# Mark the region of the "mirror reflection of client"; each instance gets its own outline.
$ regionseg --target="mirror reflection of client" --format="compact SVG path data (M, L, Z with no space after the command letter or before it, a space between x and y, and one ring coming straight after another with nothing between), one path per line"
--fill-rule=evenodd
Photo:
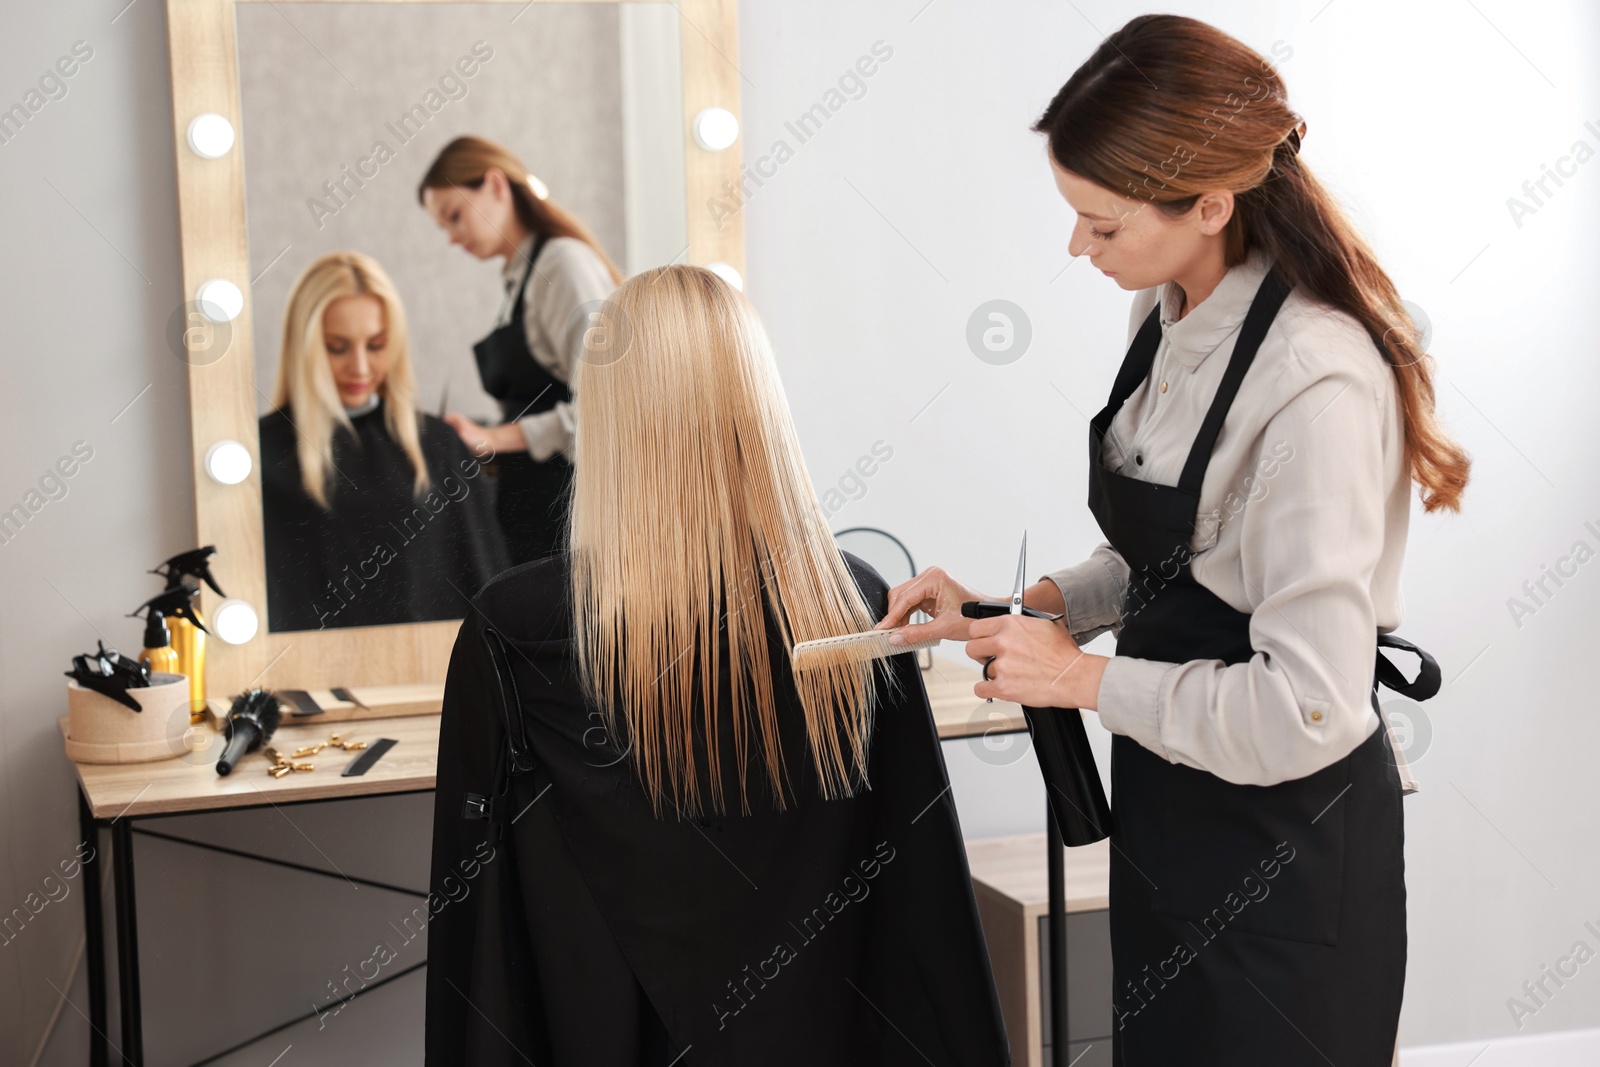
M457 138L443 148L419 184L418 199L453 243L478 259L503 258L505 298L494 330L473 348L484 390L501 402L504 424L486 428L455 412L444 416L475 452L497 454L497 507L514 564L556 552L565 529L565 513L572 476L573 390L591 310L611 292L622 276L586 226L551 201L547 190L510 151L491 141L471 136Z
M297 280L287 304L273 410L259 420L269 629L300 630L463 618L469 598L510 563L478 461L448 424L418 411L403 308L391 279L374 260L358 252L335 252L314 260Z
M705 268L678 265L646 270L614 294L619 316L650 326L615 363L586 362L577 403L577 462L568 550L505 573L480 592L452 652L442 711L429 902L426 1064L625 1065L960 1064L971 1067L1008 1063L1007 1045L949 783L920 671L911 652L867 663L834 659L795 674L787 653L795 641L870 629L886 608L887 584L871 566L837 548L808 475L766 335L742 294Z

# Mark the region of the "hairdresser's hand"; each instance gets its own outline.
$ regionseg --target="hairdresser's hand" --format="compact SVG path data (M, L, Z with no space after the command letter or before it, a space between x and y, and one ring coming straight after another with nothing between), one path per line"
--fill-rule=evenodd
M1009 701L1028 707L1097 709L1100 683L1108 657L1084 653L1060 622L1017 615L1005 615L972 621L966 654L981 664L987 661L986 680L975 684L974 696Z
M520 426L514 422L492 427L484 427L465 415L455 412L448 412L442 419L455 430L469 450L480 459L487 459L501 452L516 451L526 451L527 445Z
M887 613L876 629L899 628L906 643L936 638L968 641L973 620L961 615L962 602L990 599L980 592L959 582L938 567L929 567L912 579L889 590ZM926 623L902 625L919 609L933 618ZM901 643L892 638L891 643Z

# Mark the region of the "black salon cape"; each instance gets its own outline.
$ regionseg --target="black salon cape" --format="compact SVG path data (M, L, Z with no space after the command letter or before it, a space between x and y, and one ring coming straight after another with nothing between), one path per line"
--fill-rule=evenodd
M877 714L869 750L870 789L850 799L819 800L782 645L773 639L788 768L805 796L785 813L762 808L764 775L751 776L751 816L727 815L690 820L656 819L626 760L619 760L597 713L580 698L572 665L565 554L504 572L479 595L453 649L442 710L432 853L425 1057L427 1067L519 1065L621 1067L621 1058L562 1059L551 1051L546 1000L570 1023L607 1035L626 1020L640 986L671 1036L660 1062L681 1067L856 1064L981 1067L1011 1062L977 911L957 815L919 668L909 652L884 661L903 683L905 696L885 700ZM595 951L620 949L634 975L611 996L576 1000L564 986L562 965L537 964L524 900L538 896L546 881L576 884L583 897L571 914L596 913ZM867 563L844 554L868 604L879 619L886 607L886 583ZM512 774L505 724L522 731L529 770ZM503 661L489 644L497 632L507 643ZM503 705L518 707L521 718L501 719ZM574 864L582 878L559 876Z
M447 422L419 413L419 444L433 484L420 499L413 495L414 470L404 450L389 436L384 419L385 401L371 411L351 418L357 437L337 426L331 450L337 472L331 477L330 510L321 509L303 490L293 423L286 409L275 410L260 419L264 538L269 628L275 632L464 618L468 599L510 564L485 471Z

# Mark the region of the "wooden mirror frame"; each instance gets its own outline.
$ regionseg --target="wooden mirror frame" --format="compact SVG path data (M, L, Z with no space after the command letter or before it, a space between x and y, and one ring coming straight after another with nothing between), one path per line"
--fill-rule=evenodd
M167 0L167 11L183 290L187 307L204 281L231 280L245 296L242 312L231 321L231 345L219 359L204 366L188 359L197 545L216 545L216 577L229 596L249 602L260 620L256 636L241 645L229 645L213 635L206 648L207 691L212 700L224 699L249 687L313 689L443 682L460 620L275 633L268 630L252 320L234 4L253 0ZM710 205L741 181L740 140L721 152L703 150L692 137L692 119L702 108L719 107L740 115L736 0L672 0L680 15L688 262L724 262L744 272L742 214L714 218ZM234 125L236 143L222 159L204 159L187 146L189 122L203 113L219 113ZM252 455L252 474L238 485L220 485L205 472L206 450L223 439L242 442ZM199 610L210 621L222 598L203 588ZM531 0L535 3L660 2L656 0ZM388 3L447 3L459 0L361 0ZM530 0L473 0L523 5Z

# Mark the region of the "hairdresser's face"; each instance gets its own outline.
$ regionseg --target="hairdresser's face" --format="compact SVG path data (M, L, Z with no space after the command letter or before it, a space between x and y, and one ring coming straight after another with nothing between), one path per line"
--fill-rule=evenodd
M487 259L500 255L513 254L521 234L521 227L516 217L508 180L499 168L489 168L482 183L477 187L458 186L425 189L423 195L423 204L428 213L445 233L451 244L459 246L476 258Z
M1231 198L1224 194L1207 194L1185 215L1175 219L1145 201L1119 194L1060 167L1052 158L1051 167L1058 190L1078 216L1068 243L1071 256L1087 255L1090 263L1125 290L1134 291L1160 285L1191 272L1215 247L1231 209Z
M336 387L342 403L349 408L363 404L378 389L388 371L389 359L386 315L383 303L373 295L358 295L338 298L328 305L323 316L323 337Z

